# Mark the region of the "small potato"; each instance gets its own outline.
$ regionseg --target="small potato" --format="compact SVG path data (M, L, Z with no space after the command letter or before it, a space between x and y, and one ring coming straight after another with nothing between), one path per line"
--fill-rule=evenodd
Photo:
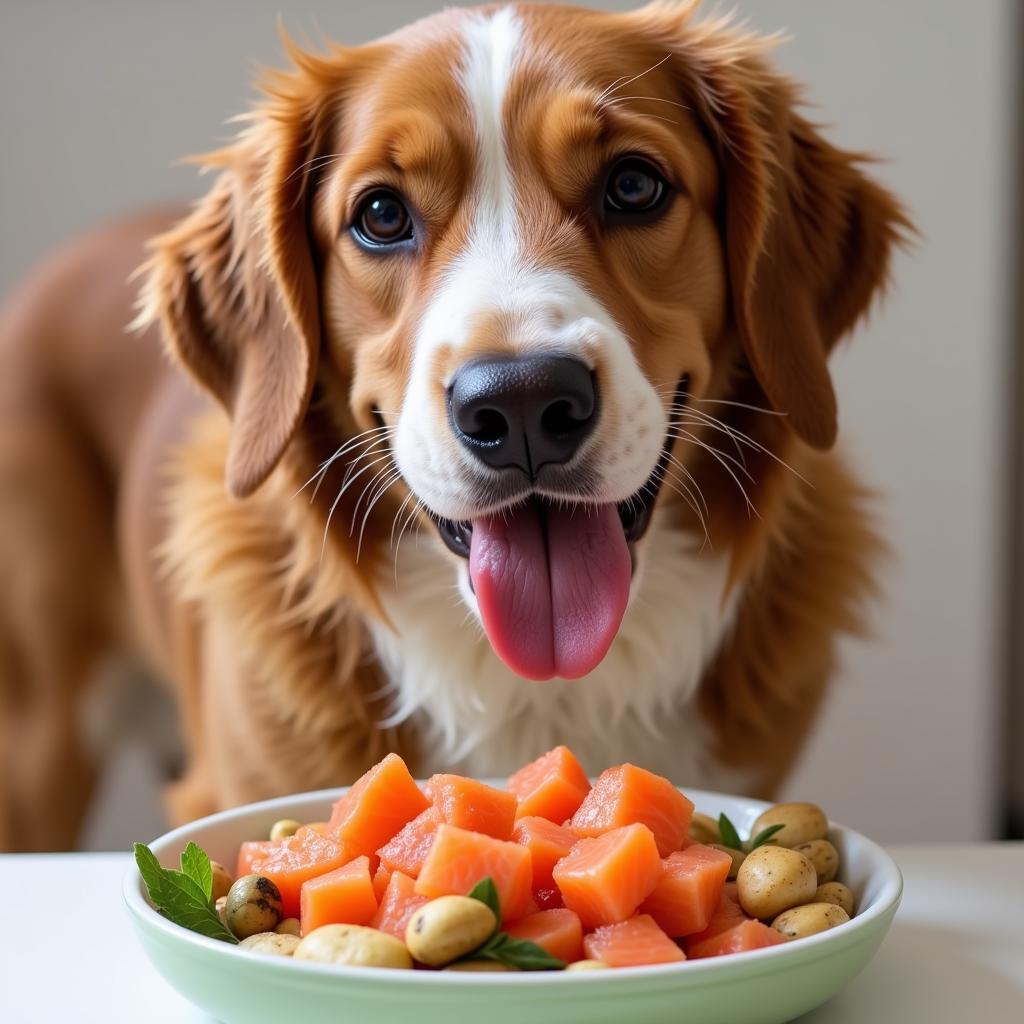
M269 839L273 841L284 839L293 836L302 825L302 823L293 819L282 819L275 822L271 827L269 833Z
M224 866L215 861L211 861L212 877L212 891L211 898L215 901L224 896L225 898L233 883L234 879Z
M458 972L515 972L519 969L504 963L486 959L461 961L444 966L443 971Z
M789 848L818 839L826 839L828 832L828 820L822 809L813 803L801 802L779 803L767 809L756 819L751 828L751 840L765 828L779 824L785 826L768 841L771 844Z
M717 821L708 815L697 812L693 814L689 828L689 838L695 842L710 845L720 843L720 835Z
M272 931L282 918L282 898L276 884L269 879L255 874L248 874L236 880L227 894L225 908L225 921L230 931L240 940L261 932Z
M390 935L369 927L338 924L328 924L315 929L300 940L293 955L295 959L329 964L411 969L413 965L412 959L404 943Z
M566 968L567 971L589 971L610 969L610 965L601 960L595 959L584 959L575 962L569 963Z
M274 928L274 932L278 934L300 936L300 923L299 919L293 918L285 918Z
M226 909L226 896L221 896L215 900L215 909L224 927L227 928Z
M711 847L727 854L732 858L732 864L729 870L728 879L731 881L736 879L740 868L747 856L743 851L715 842L710 844Z
M850 918L854 916L854 896L851 890L841 882L831 881L824 884L819 885L814 897L814 902L821 903L829 903L841 907Z
M497 926L496 917L489 907L480 901L469 897L452 895L437 898L420 907L410 919L405 934L407 948L416 960L429 966L438 967L452 962L476 949L493 934Z
M810 903L794 907L778 915L772 922L772 927L789 939L797 939L825 931L849 921L849 916L842 907L829 903Z
M777 846L765 845L749 853L740 868L737 877L737 891L741 907L751 916L764 920L770 920L792 907L809 902L814 896L817 886L816 874L810 859L796 851Z
M280 934L273 932L262 932L250 936L244 939L239 943L240 947L258 953L267 955L292 956L300 941L298 936L289 934Z
M819 885L833 881L838 871L839 863L839 856L835 847L827 839L817 839L792 847L797 851L804 854L814 865Z

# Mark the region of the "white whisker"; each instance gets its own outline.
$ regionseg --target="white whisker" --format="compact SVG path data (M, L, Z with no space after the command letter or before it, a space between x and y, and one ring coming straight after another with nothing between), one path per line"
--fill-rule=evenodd
M672 54L668 53L660 60L646 70L624 80L618 79L603 91L597 98L597 103L601 104L607 96L612 95L620 89L640 79L658 68L671 58Z
M356 560L358 564L361 556L361 550L366 526L373 509L391 488L403 478L400 470L395 469L391 475L380 485L376 494L368 504L361 523L357 544Z
M680 424L669 428L668 435L681 440L687 440L703 448L721 459L732 463L747 479L752 484L757 482L742 462L735 457L710 445L689 431L685 430Z
M292 495L292 499L313 482L322 476L333 463L351 449L363 438L368 434L375 434L383 430L391 430L391 427L375 427L356 435L343 443L334 453L322 462L315 473Z

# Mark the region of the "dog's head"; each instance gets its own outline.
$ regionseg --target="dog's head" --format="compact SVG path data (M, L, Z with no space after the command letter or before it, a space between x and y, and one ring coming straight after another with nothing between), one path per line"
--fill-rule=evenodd
M905 223L893 198L861 174L856 157L831 147L794 109L795 89L765 61L763 43L720 22L696 22L691 5L655 5L627 15L531 6L448 11L368 46L315 56L290 48L296 70L269 78L268 96L237 143L208 160L223 171L210 193L177 229L157 240L144 300L147 312L161 319L170 350L231 412L234 421L226 483L241 498L260 486L307 420L314 388L342 447L331 466L347 468L339 488L391 522L398 511L427 516L455 558L463 592L500 656L526 678L581 677L599 663L619 628L656 501L695 521L706 516L695 475L712 431L731 432L725 402L740 398L782 414L759 448L830 447L836 434L836 402L825 361L885 279L890 247Z

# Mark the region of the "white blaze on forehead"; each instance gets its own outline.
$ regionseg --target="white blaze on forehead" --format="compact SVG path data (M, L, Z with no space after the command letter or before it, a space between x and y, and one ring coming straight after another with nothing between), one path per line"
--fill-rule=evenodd
M501 243L502 255L511 257L518 249L515 227L514 189L508 161L504 122L505 100L522 39L522 24L513 7L506 7L491 16L473 15L465 30L465 58L459 79L472 114L477 142L476 182L477 222L479 233L493 235L488 241Z

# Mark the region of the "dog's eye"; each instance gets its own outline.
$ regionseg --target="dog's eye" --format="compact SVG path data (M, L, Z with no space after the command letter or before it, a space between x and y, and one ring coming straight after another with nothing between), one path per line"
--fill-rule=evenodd
M395 193L389 190L377 189L365 197L358 209L352 229L358 240L368 245L376 247L392 245L411 238L413 233L412 219L402 199Z
M660 206L668 191L665 180L653 165L640 157L627 157L614 164L608 175L604 198L605 210L617 213L648 213Z

